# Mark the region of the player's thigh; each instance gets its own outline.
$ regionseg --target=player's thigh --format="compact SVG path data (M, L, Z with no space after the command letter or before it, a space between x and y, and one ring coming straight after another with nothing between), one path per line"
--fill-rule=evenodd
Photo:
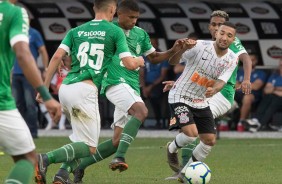
M211 111L209 107L208 107L200 109L192 108L191 109L191 110L194 116L194 118L198 131L199 134L216 134L216 127L212 112Z
M129 120L132 116L127 113L129 112L126 112L115 106L114 115L113 123L112 123L111 127L113 130L115 126L122 128L124 128L124 127Z
M219 92L215 94L209 101L210 102L208 102L214 118L216 118L223 115L230 109L231 109L231 105L229 101Z
M35 149L35 145L32 137L28 127L26 123L22 117L17 109L14 110L0 111L0 146L4 148L4 151L13 156L26 154L34 150Z
M115 106L122 110L122 111L127 112L133 104L137 102L141 102L144 103L142 99L138 93L132 88L127 84L123 83L120 84L111 86L107 89L106 94L107 99L112 102Z
M98 104L98 89L94 86L81 82L69 85L62 85L59 91L59 97L62 104L64 110L69 117L71 124L73 133L71 134L70 139L74 142L83 142L92 147L96 147L98 145L98 141L100 133L100 116Z

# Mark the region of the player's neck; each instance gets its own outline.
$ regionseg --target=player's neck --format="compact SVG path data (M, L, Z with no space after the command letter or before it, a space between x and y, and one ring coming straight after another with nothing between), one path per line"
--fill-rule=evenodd
M97 13L95 16L95 19L93 20L101 20L112 21L111 17L106 14L102 13L97 14L99 13Z
M216 44L216 43L215 41L213 45L215 50L215 51L217 55L218 58L219 56L219 58L225 55L228 51L228 49L223 49L219 48Z

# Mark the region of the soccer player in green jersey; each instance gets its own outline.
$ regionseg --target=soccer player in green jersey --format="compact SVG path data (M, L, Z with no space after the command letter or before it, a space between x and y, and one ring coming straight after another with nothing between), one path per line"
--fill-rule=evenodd
M147 116L148 111L140 95L139 72L138 70L131 71L126 69L121 63L119 58L115 56L113 59L114 65L108 66L107 77L103 80L101 94L105 93L108 99L115 105L114 120L112 127L114 130L113 138L100 143L97 148L97 153L87 158L83 158L78 169L75 170L75 182L81 182L84 173L84 169L91 164L96 163L114 154L115 153L114 159L110 164L110 168L113 170L125 171L129 166L125 163L125 154L130 144L135 138L140 126ZM121 27L124 31L132 55L138 56L145 55L151 62L156 63L166 60L171 56L179 49L181 42L176 41L173 47L167 51L163 52L156 52L155 48L151 44L149 36L142 28L135 26L137 20L140 14L138 3L132 0L123 0L118 6L117 16L118 14L118 21L114 23Z
M95 154L100 132L100 117L98 105L98 89L101 85L101 81L108 67L112 65L112 58L115 54L127 69L134 70L144 65L144 61L142 57L133 58L129 51L125 36L122 30L111 22L116 11L116 0L95 0L94 5L95 19L75 28L71 29L67 34L56 51L51 60L46 75L45 84L48 88L53 75L56 71L62 59L66 55L70 55L72 60L71 69L62 84L59 90L59 98L64 111L71 123L73 132L69 137L72 142L62 147L44 154L40 154L38 165L36 168L36 175L35 179L38 184L46 183L46 173L49 165L55 163L63 163L63 164L53 179L53 183L69 183L68 176L71 170L67 170L78 164L78 159Z
M217 93L209 100L209 104L214 118L218 117L225 114L231 107L234 101L235 90L236 78L237 74L238 66L237 66L230 78L225 85L221 91ZM234 42L229 47L239 58L239 60L243 63L244 71L244 80L241 85L242 91L246 94L250 94L251 90L250 76L251 72L252 64L251 60L243 45L242 45L240 40L236 37ZM212 12L210 20L209 29L213 40L215 40L215 35L220 25L229 20L229 15L225 12L221 10L217 10ZM180 166L177 153L170 153L167 148L168 163L171 169L176 172L172 177L168 177L167 179L178 179L178 173L181 167ZM182 149L182 165L184 166L188 161L192 162L193 151L198 144L198 139L191 144L184 146ZM173 84L169 82L167 86L165 86L164 91L168 90ZM168 143L168 146L176 145L174 140L172 143Z
M28 41L29 21L27 13L24 9L13 5L6 1L0 1L0 38L1 42L0 47L0 141L0 146L3 147L5 152L12 156L15 164L7 178L5 179L4 183L21 183L26 184L30 183L34 171L34 167L37 163L37 159L35 151L35 145L28 127L26 123L16 108L16 104L11 92L10 75L14 63L15 55L18 60L19 64L28 80L36 90L40 93L43 98L44 102L54 121L59 121L61 113L61 105L53 99L47 89L43 84L40 74L33 57L30 51Z

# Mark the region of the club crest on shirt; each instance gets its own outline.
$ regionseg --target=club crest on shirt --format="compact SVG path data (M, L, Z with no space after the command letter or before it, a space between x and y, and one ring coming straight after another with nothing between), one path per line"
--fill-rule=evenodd
M180 113L182 114L178 115L179 121L180 124L184 124L188 122L189 122L189 116L188 118L187 113Z
M139 55L141 51L141 47L139 43L137 43L136 48L136 53Z

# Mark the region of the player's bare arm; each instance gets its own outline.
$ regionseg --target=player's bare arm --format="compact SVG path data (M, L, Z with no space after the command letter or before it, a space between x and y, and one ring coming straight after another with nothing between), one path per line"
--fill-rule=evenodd
M183 53L187 50L192 48L196 45L197 41L190 39L185 39L185 42L183 44L181 49L172 56L169 60L169 64L174 65L178 64L180 62L180 58L181 58Z
M250 78L252 67L252 62L248 54L247 53L243 53L239 56L239 60L242 61L243 65L244 73L244 79L240 86L239 85L239 89L241 88L243 93L246 94L250 94L251 92L251 85Z
M214 95L222 89L226 83L222 80L217 80L213 87L208 87L206 91L205 96L208 98L212 97Z
M131 57L125 57L121 59L123 63L124 66L129 70L135 70L140 67L143 67L145 63L144 59L142 59L144 58L140 56L135 58Z
M180 39L176 40L172 48L166 51L162 52L158 52L156 51L146 56L149 60L152 63L156 64L167 60L177 52L182 49L185 42L185 39Z
M59 66L60 65L62 60L63 60L63 57L67 54L65 50L61 48L58 48L51 59L50 63L49 64L48 68L46 72L46 77L44 83L47 88L49 88L52 78L57 71Z

